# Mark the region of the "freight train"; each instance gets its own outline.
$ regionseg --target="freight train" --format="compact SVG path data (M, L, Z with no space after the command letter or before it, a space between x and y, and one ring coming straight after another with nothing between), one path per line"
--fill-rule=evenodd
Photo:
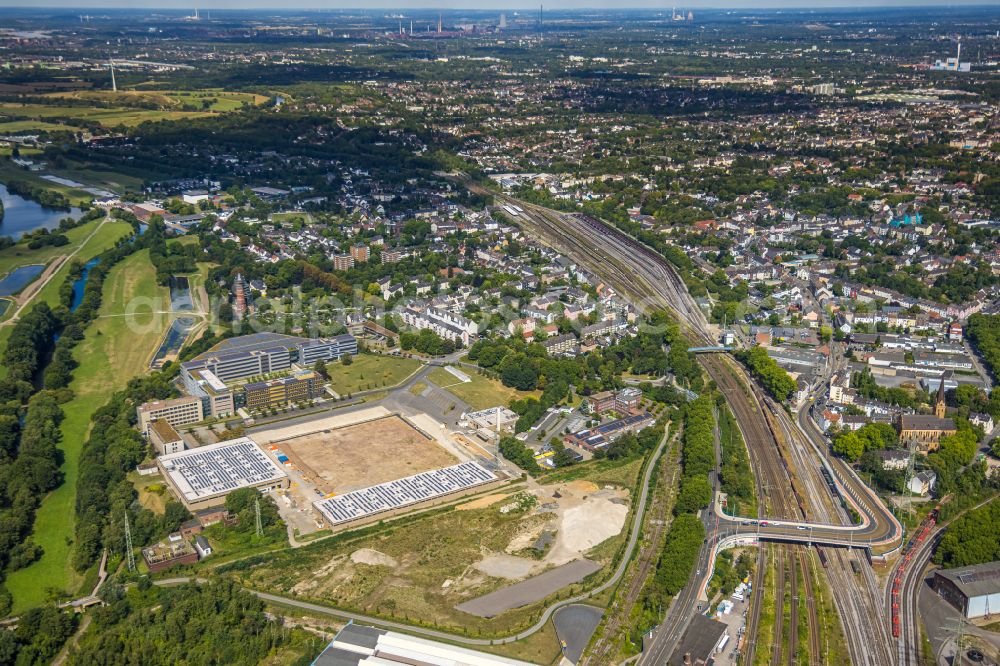
M925 541L936 524L941 507L939 503L920 524L904 547L901 553L901 561L892 584L892 595L891 612L892 632L893 638L900 638L901 632L900 618L901 598L901 591L906 572L916 549Z

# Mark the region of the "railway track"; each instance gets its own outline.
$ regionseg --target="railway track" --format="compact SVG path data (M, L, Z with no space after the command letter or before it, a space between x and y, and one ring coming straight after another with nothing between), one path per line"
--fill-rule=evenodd
M728 399L748 447L759 484L761 501L758 514L791 519L822 517L829 523L846 522L846 514L835 497L816 490L833 482L822 477L812 446L803 446L802 433L782 409L738 379L747 375L726 358L701 356L700 362ZM519 205L523 221L541 241L566 253L598 274L620 293L631 296L640 312L665 308L677 312L683 332L693 344L715 345L704 317L677 272L660 255L614 227L584 215L564 214L498 195L498 201ZM885 629L885 614L873 604L850 599L851 586L831 584L840 613L852 608L865 614L843 622L852 656L866 655L855 663L892 664L892 660L873 659L870 653L872 628ZM857 480L832 462L838 478L855 500L864 503L873 520L887 513ZM761 595L757 590L749 619L746 663L752 663L755 636L749 632L757 626ZM831 558L829 566L837 570L829 580L848 578L847 561L839 557ZM814 600L810 625L810 644L814 649L819 643ZM676 630L685 620L667 615ZM805 501L805 496L818 499L816 507ZM817 659L820 652L811 650L810 659ZM678 631L663 632L673 639ZM658 655L669 654L668 650L656 649Z
M553 233L559 226L558 215L518 202L530 214L539 215L552 226L541 225L538 230L548 244L576 256L581 263L581 256L604 267L604 271L615 282L612 286L624 290L626 286L647 300L639 305L671 308L679 313L687 335L697 343L712 344L714 339L707 332L707 323L698 307L688 295L687 288L675 271L664 268L661 258L639 243L617 230L586 216L574 216L596 235L610 235L630 249L631 257L678 296L667 304L658 288L645 282L636 272L625 270L620 261L596 244L591 245L581 241L571 232ZM736 377L742 374L726 357L700 357L703 366L725 395L751 452L751 462L756 470L765 477L761 512L776 518L795 519L807 517L806 504L799 489L794 488L787 462L780 455L778 437L762 403L749 387ZM781 560L781 584L778 598L783 598L785 583L784 569L785 555L794 563L793 551L802 547L780 546L777 551ZM759 622L761 589L753 597L751 620L755 628ZM819 642L818 623L810 622L810 641ZM791 485L794 501L790 503L787 490ZM745 662L752 661L752 646ZM780 644L781 636L778 632L776 642Z
M619 639L628 628L627 623L631 619L632 611L656 563L668 527L673 498L675 498L680 469L679 460L679 447L676 438L662 462L657 485L657 493L648 513L643 532L648 535L638 555L636 564L628 580L623 595L620 591L611 607L601 633L581 662L581 666L601 666L613 662L619 650Z
M812 567L813 563L811 555L808 551L800 549L798 556L803 578L805 582L804 589L806 594L807 618L809 626L809 664L823 664L822 649L822 644L814 586L817 580L813 575Z
M776 548L775 565L776 576L775 581L775 617L773 633L772 649L770 662L771 666L781 666L782 660L782 653L784 645L783 634L784 615L783 611L786 580L785 548L780 546Z

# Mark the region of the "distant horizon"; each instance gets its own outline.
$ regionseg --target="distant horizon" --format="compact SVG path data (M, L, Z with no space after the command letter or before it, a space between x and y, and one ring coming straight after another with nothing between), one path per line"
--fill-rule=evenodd
M288 3L276 4L276 0L140 0L105 0L95 3L72 0L48 0L42 5L20 1L0 0L0 8L34 10L122 10L151 11L218 10L243 11L287 11L310 10L364 11L423 10L446 11L536 11L540 5L552 11L595 10L624 11L636 10L657 11L670 11L672 6L684 11L713 10L792 10L801 11L838 9L861 11L884 9L914 9L1000 8L995 0L955 0L949 3L938 0L878 0L873 4L858 7L856 0L816 0L806 5L800 0L698 0L669 4L662 0L629 0L628 6L610 6L606 0L491 0L478 6L471 0L452 2L437 0L374 0L359 7L359 0L293 0Z

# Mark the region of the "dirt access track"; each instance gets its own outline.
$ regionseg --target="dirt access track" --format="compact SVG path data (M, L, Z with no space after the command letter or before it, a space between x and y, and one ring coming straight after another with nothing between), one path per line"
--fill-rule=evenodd
M285 453L306 479L315 485L323 493L344 493L427 471L454 465L459 461L437 443L398 415L392 415L351 425L322 431L275 443L279 450Z

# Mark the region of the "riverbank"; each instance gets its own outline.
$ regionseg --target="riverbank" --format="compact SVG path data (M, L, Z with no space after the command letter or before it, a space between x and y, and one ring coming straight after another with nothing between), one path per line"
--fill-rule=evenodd
M0 270L11 270L18 262L23 264L55 262L55 257L61 257L58 265L49 276L34 281L28 288L32 290L30 297L24 292L5 310L0 327L0 353L6 346L6 341L13 328L11 324L21 312L35 302L45 302L54 307L60 303L59 289L69 274L71 261L66 259L77 259L84 262L92 259L132 233L132 227L128 223L105 218L84 224L67 232L67 236L71 238L71 243L60 248L42 248L32 251L17 246L0 251ZM0 364L0 377L5 376L7 369Z
M123 388L129 379L146 371L151 356L170 321L170 316L156 313L164 308L155 304L169 305L169 289L156 284L155 270L150 261L148 250L141 250L112 268L105 281L99 316L86 331L84 340L74 349L73 357L79 364L70 383L75 398L63 405L65 417L60 427L64 460L60 470L66 476L63 484L44 499L36 515L32 540L44 548L44 555L30 566L9 574L6 584L14 599L14 614L44 602L52 595L75 590L84 578L71 567L72 537L75 531L75 505L79 456L89 431L92 414L107 402L112 393ZM141 297L143 305L134 305Z

